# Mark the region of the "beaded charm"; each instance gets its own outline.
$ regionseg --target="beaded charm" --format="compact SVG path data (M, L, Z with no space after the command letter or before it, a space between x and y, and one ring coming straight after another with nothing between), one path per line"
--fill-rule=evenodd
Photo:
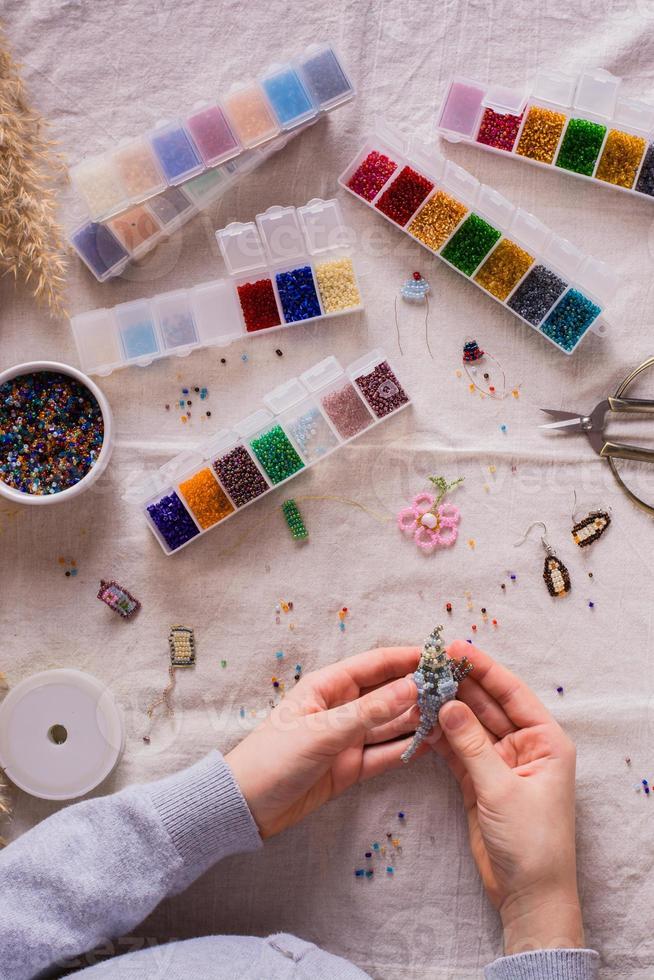
M586 517L573 525L571 533L575 544L582 548L586 547L598 540L607 529L611 522L611 517L606 511L591 511Z
M470 339L465 341L462 354L463 367L469 382L471 392L478 391L481 395L504 401L509 392L507 385L505 372L497 358L481 348L475 339ZM479 371L483 371L483 378L479 375L477 365L486 358L492 363L487 366L480 366ZM520 384L510 389L514 397L519 397ZM506 427L501 430L505 431Z
M169 646L171 661L171 665L175 667L186 667L195 665L195 647L194 632L192 628L187 627L180 625L175 625L170 627L169 638Z
M447 656L441 636L443 627L439 625L435 627L425 642L420 660L413 677L418 689L417 702L420 712L420 722L412 741L401 757L403 762L408 762L437 722L439 711L443 704L455 698L459 683L474 669L465 656L459 663Z
M429 295L431 288L427 280L423 278L420 272L414 271L411 277L400 286L400 296L407 302L413 305L426 305L424 325L426 345L431 358L433 357L429 341ZM396 329L400 353L403 354L400 337L400 329L398 317L397 296L394 305Z
M108 582L101 580L97 597L123 618L128 618L141 607L141 603L128 592L114 581Z
M428 478L439 491L437 497L430 493L421 493L414 498L411 506L400 511L397 516L398 527L404 533L413 537L418 547L428 553L438 548L452 546L457 539L460 514L459 509L450 504L440 504L447 492L463 482L463 477L448 484L444 477L433 477Z

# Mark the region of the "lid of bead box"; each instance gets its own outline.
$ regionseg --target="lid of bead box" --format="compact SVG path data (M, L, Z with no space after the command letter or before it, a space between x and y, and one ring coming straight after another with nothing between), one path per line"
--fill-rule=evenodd
M223 429L217 431L214 435L202 445L202 449L206 458L211 458L220 455L226 450L239 443L240 439L238 433L233 430Z
M369 352L347 366L347 372L353 379L357 378L373 369L378 364L384 361L386 357L383 350L379 349L374 349Z
M508 237L517 239L521 245L535 252L541 252L551 234L550 229L532 214L521 208L517 208L507 232Z
M317 391L324 386L339 377L344 373L342 365L335 356L329 356L318 363L306 371L300 376L301 380L311 392Z
M276 388L263 397L264 404L275 414L280 414L290 408L304 400L308 396L308 392L306 388L298 378L292 378L292 379Z
M619 284L619 275L605 263L588 256L575 274L575 284L588 293L603 304L607 304L612 298Z
M574 107L584 112L609 118L613 115L621 80L604 69L594 68L585 71L579 76L574 101Z
M166 483L171 482L175 482L179 476L201 465L204 461L204 456L198 451L184 450L157 469L159 473Z
M216 231L215 235L229 273L235 275L266 267L266 258L262 242L256 226L254 222L243 223L233 222L224 228Z
M654 127L654 106L637 100L626 98L617 98L613 123L640 131L643 135L647 135Z
M113 369L121 364L122 360L112 311L107 309L100 309L77 315L71 318L71 326L77 347L81 365L85 372L109 375Z
M543 258L557 270L569 278L573 277L578 269L584 256L580 249L575 246L569 241L553 233L543 253Z
M471 207L476 200L481 184L476 178L462 167L456 164L452 161L447 161L444 170L442 183L444 188L449 191L459 200Z
M495 85L490 85L485 94L481 104L500 114L519 115L522 113L526 105L527 97L523 90L510 89L503 86Z
M233 284L227 279L221 279L195 286L190 292L190 302L200 342L209 345L226 346L245 333Z
M295 207L272 206L267 211L256 216L256 223L259 229L260 235L269 258L272 263L292 261L306 254L306 245Z
M273 422L274 418L273 414L266 409L259 409L236 424L235 429L242 437L246 438L254 434Z
M319 199L313 199L305 205L297 209L299 220L304 232L309 250L313 254L319 254L335 248L349 247L352 243L352 235L344 224L341 210L338 201L334 199L326 201Z
M547 102L562 107L567 107L571 106L577 82L577 76L557 70L544 70L537 73L532 89L531 97L535 100Z
M478 211L492 223L496 224L501 228L507 227L512 219L516 209L514 204L498 192L487 185L481 185L475 205L475 210Z

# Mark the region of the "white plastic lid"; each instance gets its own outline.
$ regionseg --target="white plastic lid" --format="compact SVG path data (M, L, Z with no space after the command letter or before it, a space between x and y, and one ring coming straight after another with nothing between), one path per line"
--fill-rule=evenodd
M308 391L302 382L297 377L292 379L276 388L263 397L263 401L267 408L275 414L280 414L286 410L298 404L308 396Z
M252 271L266 267L266 257L260 237L254 222L243 223L233 222L224 228L216 231L216 238L229 273L233 275Z
M487 185L482 185L475 207L485 217L492 223L499 225L500 229L507 227L511 221L516 209L514 204L497 191Z
M9 692L0 708L0 764L10 779L22 790L40 798L58 800L77 798L91 791L103 781L114 768L122 753L125 739L123 717L109 689L93 676L74 669L56 669L39 673L25 679Z
M406 156L408 149L407 140L396 130L391 127L386 121L385 117L379 115L374 118L374 131L376 136L388 147L401 156Z
M386 359L383 350L379 349L374 349L347 366L346 371L354 379L373 370L376 365L382 362Z
M621 79L601 68L593 68L585 71L579 76L574 102L576 108L594 115L609 117L613 115Z
M508 230L509 237L518 239L522 245L535 252L541 252L545 247L547 241L551 234L551 230L532 214L518 207Z
M326 201L319 199L313 199L305 205L297 209L299 220L304 233L309 251L313 254L322 253L336 247L346 247L351 245L351 237L343 222L342 213L338 201L334 199Z
M492 85L488 88L482 104L500 114L520 115L524 110L527 98L526 93L522 90L510 89L502 86Z
M592 297L598 300L603 304L607 304L613 297L620 281L619 276L607 264L591 257L587 257L577 272L575 278L575 284L579 286L582 291L588 291Z
M190 470L198 468L205 461L203 456L200 452L192 450L184 450L161 466L159 472L166 482L174 482Z
M561 272L568 277L574 276L584 257L583 252L567 240L557 235L553 234L550 241L544 251L543 255L545 260L553 265Z
M409 147L410 163L413 165L426 176L436 181L441 178L445 169L446 161L442 154L436 149L434 143L426 143L413 137L409 142Z
M642 102L638 100L623 98L618 98L616 104L613 121L613 123L639 130L644 134L648 134L654 127L654 106Z
M222 454L222 453L240 442L240 437L235 431L226 429L221 429L210 439L203 444L202 449L207 458L211 458Z
M82 368L89 373L111 373L112 369L122 363L122 359L112 310L108 309L100 309L73 316L70 321Z
M274 416L266 409L260 409L241 420L235 427L236 431L243 437L246 438L264 428L274 421Z
M315 392L344 374L343 367L335 356L329 356L319 362L300 376L301 380L310 392Z
M274 263L287 261L291 262L305 254L306 245L295 207L272 206L267 211L256 216L256 222L265 248L270 260Z
M532 91L532 99L546 101L562 107L571 106L577 80L576 76L556 70L543 70L537 74Z
M451 161L447 161L444 172L443 183L445 189L450 192L458 199L470 207L474 204L479 193L480 183L476 178L463 168L459 166Z

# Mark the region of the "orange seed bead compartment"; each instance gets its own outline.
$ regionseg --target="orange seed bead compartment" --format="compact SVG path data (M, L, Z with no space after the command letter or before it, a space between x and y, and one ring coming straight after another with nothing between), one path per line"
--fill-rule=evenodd
M209 469L203 469L179 485L179 489L197 521L203 529L207 529L226 517L233 512L234 508L225 493L215 479Z

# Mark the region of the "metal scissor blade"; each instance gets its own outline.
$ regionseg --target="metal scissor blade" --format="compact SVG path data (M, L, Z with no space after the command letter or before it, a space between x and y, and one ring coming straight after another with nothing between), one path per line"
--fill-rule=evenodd
M580 413L558 410L545 409L541 408L540 411L547 415L552 419L561 421L564 420L577 419L581 417Z
M566 419L540 425L539 428L548 429L564 429L573 432L579 432L584 431L582 427L582 420L580 416L573 416Z

